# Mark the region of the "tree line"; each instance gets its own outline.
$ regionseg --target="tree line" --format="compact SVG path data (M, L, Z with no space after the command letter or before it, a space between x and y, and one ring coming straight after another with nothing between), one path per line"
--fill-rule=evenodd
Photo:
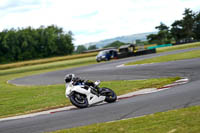
M87 47L83 45L80 45L76 47L78 48L74 51L77 53L81 53L86 51L98 49L99 48L95 45L90 45L87 49ZM123 45L124 45L128 44L123 42L117 41L115 41L111 43L103 47L103 48L107 48L111 47L118 48Z
M7 30L7 29L0 32L0 64L5 63L28 60L33 59L43 58L57 56L72 54L72 53L74 49L74 44L71 42L73 41L72 32L70 31L66 33L63 30L63 29L54 25L52 25L47 27L41 26L39 28L35 29L31 27L14 29Z
M186 43L196 41L200 41L200 12L195 12L188 8L186 8L183 14L183 18L180 20L175 20L171 25L171 27L169 27L163 23L161 21L160 25L155 27L158 31L158 33L156 34L151 34L147 36L148 41L149 43L164 44L175 42L177 44L182 43Z
M75 51L75 53L79 53L78 54L89 50L93 50L98 49L96 46L97 45L91 45L87 48L86 46L82 45L78 45Z

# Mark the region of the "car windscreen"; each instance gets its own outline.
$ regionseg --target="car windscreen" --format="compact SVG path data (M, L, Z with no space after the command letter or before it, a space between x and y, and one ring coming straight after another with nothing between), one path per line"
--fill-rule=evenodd
M98 56L101 56L106 55L106 51L103 51L99 52Z

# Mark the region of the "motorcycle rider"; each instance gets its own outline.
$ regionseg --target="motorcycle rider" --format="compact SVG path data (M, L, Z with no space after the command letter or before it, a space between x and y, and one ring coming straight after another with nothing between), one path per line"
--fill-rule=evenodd
M102 90L102 89L95 85L93 81L89 80L86 80L86 81L78 77L75 77L75 74L67 74L64 79L65 79L65 82L68 83L72 81L73 83L71 84L76 85L84 85L86 90L87 89L90 87L90 86L96 89L97 89L97 93L100 94Z

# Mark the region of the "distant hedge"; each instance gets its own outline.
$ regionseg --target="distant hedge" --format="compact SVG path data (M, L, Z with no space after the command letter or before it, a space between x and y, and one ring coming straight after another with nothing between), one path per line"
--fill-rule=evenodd
M12 62L19 61L34 59L49 57L65 55L68 55L72 53L74 49L74 46L72 42L73 38L72 37L72 32L65 33L62 28L53 25L46 27L42 26L37 29L30 27L22 29L18 28L18 29L3 30L0 34L0 64Z

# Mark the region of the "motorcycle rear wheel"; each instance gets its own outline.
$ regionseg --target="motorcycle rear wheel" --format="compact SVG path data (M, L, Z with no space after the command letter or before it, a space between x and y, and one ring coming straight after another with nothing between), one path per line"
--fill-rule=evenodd
M88 103L87 97L85 95L75 92L69 97L69 98L72 104L77 107L80 108L84 108L88 107L89 104Z

